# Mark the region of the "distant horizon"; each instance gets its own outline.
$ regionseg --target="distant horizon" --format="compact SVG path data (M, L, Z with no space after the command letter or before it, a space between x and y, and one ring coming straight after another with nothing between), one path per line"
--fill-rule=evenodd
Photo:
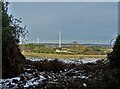
M95 44L108 45L112 45L110 43L106 44L108 43L79 43L78 41L78 44ZM60 44L57 42L42 42L40 43L38 44ZM36 44L37 44L39 43L37 42L27 42L28 45L29 44L33 44L31 43ZM69 43L65 42L67 43L60 43L63 44L70 44L74 42L67 42ZM21 44L26 44L26 43L18 43Z
M60 43L64 44L68 44L74 42L72 41L76 41L80 44L110 44L111 40L115 39L114 40L116 39L114 38L118 36L116 34L116 36L107 42L102 42L98 41L98 42L92 40L90 41L91 40L87 41L84 40L80 41L75 40L67 41L63 41ZM55 41L40 41L39 43L54 43L59 44L59 41L57 40ZM37 41L29 41L29 40L25 42L30 43L38 43L37 39L35 40ZM20 41L20 45L22 42L23 41Z

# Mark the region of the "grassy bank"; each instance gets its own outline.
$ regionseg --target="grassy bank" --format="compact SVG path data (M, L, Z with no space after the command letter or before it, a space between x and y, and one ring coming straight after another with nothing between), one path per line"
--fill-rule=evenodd
M47 58L45 57L50 58L62 58L66 59L71 58L106 58L106 55L71 55L63 54L59 54L45 53L36 53L28 52L24 52L23 55L27 57L27 56L36 57Z

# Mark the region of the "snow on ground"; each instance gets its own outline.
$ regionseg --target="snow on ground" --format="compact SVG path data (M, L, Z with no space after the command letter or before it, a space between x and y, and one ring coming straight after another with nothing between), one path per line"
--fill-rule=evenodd
M73 59L58 59L58 60L68 64L71 63L77 64L81 64L92 63L97 63L95 62L102 59L100 58L85 58L79 59L75 59L71 58ZM56 59L53 58L46 58L42 59L44 58L38 58L28 57L25 59L32 61L39 61L46 60L51 61Z
M21 88L29 88L31 86L35 86L39 84L44 80L46 79L44 76L40 75L39 76L35 78L36 77L32 77L34 76L26 73L26 74L30 76L26 76L28 77L31 78L24 81L21 81L20 78L20 76L8 79L0 79L0 87L3 87L3 89L15 89L18 88L16 89ZM21 75L23 75L22 73ZM25 74L24 73L24 75L25 75ZM16 81L16 82L15 83L15 81ZM20 87L21 86L23 87Z
M61 59L59 60L65 63L69 63L67 64L71 63L80 64L93 63L97 63L95 62L101 59L91 58L87 58L83 59L70 59L72 60L66 59Z
M6 87L9 87L9 85L15 86L11 89L13 89L17 88L17 84L13 83L13 80L19 81L20 79L20 77L13 77L15 78L12 78L8 79L10 78L6 79L0 79L0 86L8 88Z
M32 57L26 57L26 59L32 61L36 61L47 60L50 61L55 59L52 58L44 58Z
M30 86L37 85L41 82L46 79L45 77L40 75L39 78L33 78L29 80L28 80L24 86L26 88Z
M0 79L0 87L3 87L3 89L15 89L20 87L21 85L23 89L24 88L28 88L32 86L32 87L34 86L38 86L36 85L42 84L43 81L46 80L46 72L39 72L37 77L34 76L33 71L32 73L28 71L32 71L30 68L26 69L26 68L23 70L27 71L20 75L20 76L8 79ZM83 75L81 71L82 70L77 70L73 68L69 70L65 69L65 70L63 73L62 70L59 74L51 73L47 73L47 77L49 81L50 80L49 82L51 82L55 81L57 77L55 76L66 76L70 74L71 73L76 74L71 77L74 78L87 79L88 77ZM93 63L97 63L95 62L101 59L97 58L99 59L93 58L84 58L82 59L58 59L58 60L68 64L71 63L78 64ZM28 57L25 59L32 61L39 61L46 60L51 61L56 59L49 58L45 59L47 58L42 59L44 58L32 58ZM26 79L27 80L22 80L21 82L21 75L23 75ZM85 87L87 86L84 82L83 85Z

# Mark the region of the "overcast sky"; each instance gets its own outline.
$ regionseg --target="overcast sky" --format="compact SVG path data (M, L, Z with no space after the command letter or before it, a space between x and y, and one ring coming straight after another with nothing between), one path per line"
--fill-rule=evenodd
M65 43L70 43L73 41L77 41L80 43L104 43L109 44L110 40L116 36L118 31L118 8L117 3L113 2L99 3L101 2L89 2L81 3L83 2L75 3L71 2L64 3L66 2L60 3L61 2L55 3L51 3L53 2L48 3L36 2L37 3L21 2L11 2L9 5L9 13L13 14L16 18L22 18L22 26L26 25L29 32L28 42L37 42L37 38L39 38L41 43L46 42L58 42L58 34L60 30L62 34L62 42Z

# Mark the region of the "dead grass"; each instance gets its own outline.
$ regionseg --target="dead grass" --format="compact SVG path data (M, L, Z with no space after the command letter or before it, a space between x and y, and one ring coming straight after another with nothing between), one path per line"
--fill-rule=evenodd
M28 52L24 52L23 55L26 56L36 57L47 58L45 57L50 58L61 58L65 59L70 58L102 58L100 59L105 58L106 58L106 55L71 55L67 54L69 55L65 54L58 54L44 53L36 53Z

